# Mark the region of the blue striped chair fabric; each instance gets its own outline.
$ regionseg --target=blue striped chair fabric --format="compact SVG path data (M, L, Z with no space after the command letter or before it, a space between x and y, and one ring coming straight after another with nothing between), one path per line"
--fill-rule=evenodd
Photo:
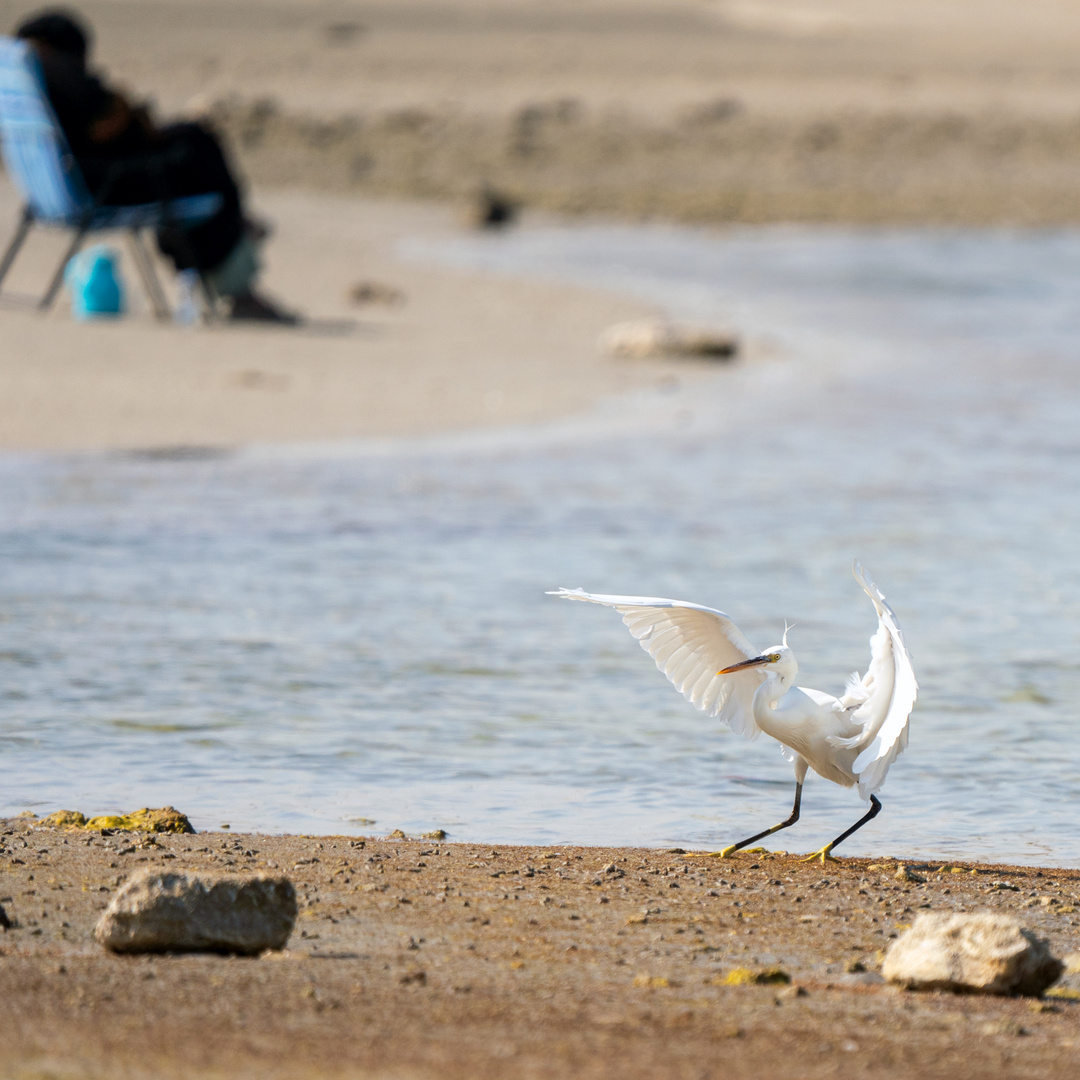
M24 41L0 37L0 146L7 171L37 220L51 225L79 226L90 212L89 229L151 227L161 223L165 216L165 204L158 202L143 205L93 208L93 202L45 94L35 57ZM220 209L223 199L217 192L174 199L167 208L171 222L195 223L210 218Z
M168 223L197 224L212 217L224 204L220 193L209 193L132 206L96 206L49 103L36 58L26 42L0 36L0 151L8 174L26 203L25 218L42 224L79 229L80 234L104 229L139 229ZM5 268L9 265L17 244L10 249Z

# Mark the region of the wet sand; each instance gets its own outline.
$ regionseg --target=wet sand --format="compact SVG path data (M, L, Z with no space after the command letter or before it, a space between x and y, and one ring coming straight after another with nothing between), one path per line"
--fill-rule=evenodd
M745 853L724 862L689 860L679 853L637 849L491 847L424 840L234 835L226 832L160 836L39 828L24 819L2 823L0 901L19 926L0 936L0 1009L5 1077L467 1077L724 1076L1056 1077L1070 1075L1080 1052L1080 1002L903 993L882 985L876 974L884 947L922 910L1014 912L1062 957L1080 948L1080 871L907 861L926 883L897 880L895 859L851 858L824 867L781 854ZM249 960L205 955L130 957L108 955L90 939L95 920L127 873L146 866L241 873L284 871L296 883L302 911L286 951ZM787 972L791 985L723 985L738 968Z

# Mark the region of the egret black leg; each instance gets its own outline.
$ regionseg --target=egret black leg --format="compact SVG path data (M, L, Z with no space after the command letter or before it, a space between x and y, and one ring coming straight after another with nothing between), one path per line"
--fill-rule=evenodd
M797 782L794 803L791 813L787 819L776 825L726 848L719 852L701 853L694 853L689 857L712 857L725 858L738 851L769 835L795 824L799 819L800 813L802 782Z
M871 809L852 826L824 847L803 861L812 861L820 857L823 863L831 858L830 851L872 819L880 812L882 805L875 795L870 795Z

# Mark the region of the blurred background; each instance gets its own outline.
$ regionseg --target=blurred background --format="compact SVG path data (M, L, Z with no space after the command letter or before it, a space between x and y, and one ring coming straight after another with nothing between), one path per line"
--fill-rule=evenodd
M116 79L166 112L206 110L228 131L245 170L256 185L296 185L330 191L445 199L469 197L479 184L494 184L528 206L622 217L653 215L684 221L819 221L1054 224L1078 219L1075 173L1080 161L1080 78L1075 53L1080 11L1070 0L1035 0L1022 6L988 0L891 3L868 0L399 0L379 4L337 0L90 0L77 6L98 30L97 60ZM0 20L9 27L36 5L4 0Z

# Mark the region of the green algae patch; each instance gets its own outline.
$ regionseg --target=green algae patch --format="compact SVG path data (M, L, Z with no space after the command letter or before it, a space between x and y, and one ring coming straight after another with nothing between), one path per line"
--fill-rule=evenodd
M171 806L157 809L143 808L128 814L98 816L87 819L81 812L66 810L58 811L41 820L38 824L45 826L103 830L107 829L159 833L195 833L188 817Z
M85 827L87 823L86 817L78 811L60 810L42 819L38 824L42 826L53 827Z
M91 818L84 826L89 829L109 829L132 830L160 833L194 833L195 831L186 815L171 807L156 809L143 808L125 815L108 815Z

